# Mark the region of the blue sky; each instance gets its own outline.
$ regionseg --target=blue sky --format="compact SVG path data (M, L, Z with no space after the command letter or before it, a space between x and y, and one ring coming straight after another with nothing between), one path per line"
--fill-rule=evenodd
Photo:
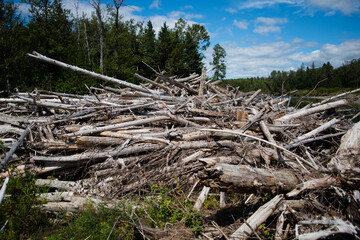
M205 53L206 59L204 60L207 66L212 59L212 47L219 42L225 49L227 53L227 78L262 76L268 76L272 70L295 70L303 63L310 66L314 60L317 67L328 61L335 67L341 66L344 61L360 57L360 0L245 0L241 1L231 0L184 0L180 1L166 0L126 0L121 10L124 19L134 18L139 21L146 21L151 20L156 30L159 30L165 20L169 26L173 27L178 18L182 17L191 24L196 23L203 24L207 29L211 38L211 45ZM79 10L85 12L89 17L93 10L87 1L79 1ZM64 0L64 7L74 11L74 1ZM112 4L111 0L101 0L105 8L105 3ZM21 9L26 13L26 5L22 5Z

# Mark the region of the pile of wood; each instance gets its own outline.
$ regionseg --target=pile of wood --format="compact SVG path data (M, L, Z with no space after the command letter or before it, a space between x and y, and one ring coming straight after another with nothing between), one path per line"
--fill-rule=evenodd
M234 220L233 224L220 227L211 223L202 236L216 239L227 238L244 239L256 234L258 227L272 217L276 224L275 239L284 239L288 236L295 236L300 239L314 239L339 233L355 235L360 221L359 208L359 185L360 125L352 122L357 116L344 116L338 109L356 100L356 95L345 93L299 109L288 106L291 99L285 96L277 97L261 94L261 90L245 93L231 87L221 88L214 82L206 81L206 72L182 78L170 77L155 71L157 77L154 81L135 74L144 84L137 85L91 72L34 53L29 56L123 87L119 88L104 86L100 88L89 87L89 95L78 95L36 90L30 93L17 92L10 97L1 99L0 130L3 147L12 149L3 157L1 177L18 175L29 169L36 172L39 185L48 185L64 190L60 195L46 197L50 202L44 207L48 210L65 209L72 211L79 209L86 199L115 199L131 193L145 191L152 184L168 187L180 186L185 191L191 192L203 189L195 206L199 211L209 192L220 194L221 206L227 208L226 200L235 193L245 197L243 205L260 205L256 197L268 192L273 198L253 213ZM308 214L301 211L306 207L311 210ZM49 180L49 176L65 181ZM62 205L57 201L64 201L68 204Z

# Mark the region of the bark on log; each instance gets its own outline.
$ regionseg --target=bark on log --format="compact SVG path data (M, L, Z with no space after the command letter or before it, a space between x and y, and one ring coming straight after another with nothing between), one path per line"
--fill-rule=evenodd
M277 192L287 192L292 190L299 184L299 180L295 176L292 171L286 170L269 170L247 166L232 165L224 163L217 163L212 167L204 170L198 173L198 176L204 184L213 188L219 188L223 191L228 191L246 193L252 193L257 191L270 192L274 191Z

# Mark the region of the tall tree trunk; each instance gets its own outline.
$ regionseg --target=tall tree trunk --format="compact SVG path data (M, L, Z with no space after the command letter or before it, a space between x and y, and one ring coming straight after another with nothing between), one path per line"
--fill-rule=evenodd
M90 3L94 8L95 9L98 20L99 41L100 59L100 71L102 75L104 71L104 62L103 64L104 56L104 25L102 19L102 12L100 4L100 0L94 1L96 0L92 0Z
M85 15L83 12L83 19L84 31L84 35L86 47L88 58L89 66L92 71L92 63L91 59L90 48L88 39L87 30L85 19Z

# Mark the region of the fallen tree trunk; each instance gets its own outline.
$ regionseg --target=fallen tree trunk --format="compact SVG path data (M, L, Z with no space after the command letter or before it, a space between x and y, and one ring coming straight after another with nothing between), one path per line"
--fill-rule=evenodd
M215 165L198 173L198 176L204 184L213 188L218 188L223 191L228 191L246 193L251 193L259 191L266 192L288 192L294 189L300 182L295 176L292 171L286 170L276 170L274 169L270 170L241 165L232 165L224 163L216 163Z
M61 67L67 69L87 75L88 75L97 79L98 79L125 87L128 87L135 90L148 93L156 93L156 92L145 88L141 86L137 85L121 80L106 76L93 72L74 66L49 58L40 54L36 52L33 52L33 54L26 54L29 56L45 62L53 64Z
M271 200L259 208L249 219L245 220L245 223L240 226L231 236L233 239L240 240L244 240L251 236L263 222L265 222L270 215L271 217L271 215L277 207L279 203L283 198L283 196L281 195L277 195Z
M298 111L282 116L282 117L275 120L276 123L279 123L296 119L309 115L323 111L329 109L338 107L344 105L348 104L348 101L344 99L338 101L325 104L317 106L312 108L306 109L302 109Z

